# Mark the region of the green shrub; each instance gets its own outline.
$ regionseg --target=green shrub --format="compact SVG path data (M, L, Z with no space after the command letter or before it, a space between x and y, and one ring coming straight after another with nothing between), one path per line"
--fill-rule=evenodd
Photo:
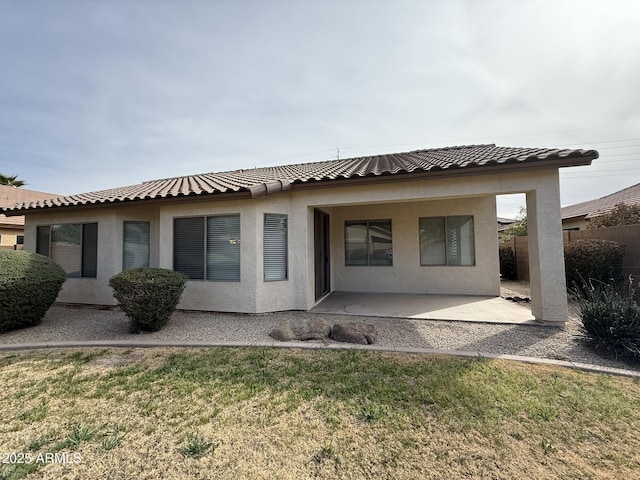
M0 332L35 325L39 323L55 300L66 278L66 274L63 269L48 257L23 251L3 250L0 254Z
M584 282L580 288L574 290L582 325L581 329L583 334L595 346L618 356L622 356L640 360L640 308L634 298L635 293L629 278L629 285L625 288L611 282L607 283L594 281Z
M511 246L502 243L499 247L499 252L500 274L502 279L509 280L517 280L517 276L516 259L515 254Z
M607 284L612 281L616 283L622 281L622 261L624 246L612 241L589 239L583 239L570 242L564 246L566 278L567 289L581 288L584 279L588 281L592 279Z
M150 268L138 268L124 271L111 277L108 284L114 289L114 296L123 310L132 322L132 331L136 332L141 330L150 331L156 331L161 329L165 326L178 303L186 284L187 277L181 273L166 269Z

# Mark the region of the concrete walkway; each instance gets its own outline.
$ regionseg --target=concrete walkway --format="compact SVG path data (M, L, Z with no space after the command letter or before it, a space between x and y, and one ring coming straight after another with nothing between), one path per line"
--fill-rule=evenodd
M522 305L499 297L450 295L404 294L390 293L384 294L333 292L318 303L310 312L329 314L418 319L468 321L504 324L532 324L541 325L534 318L528 305Z

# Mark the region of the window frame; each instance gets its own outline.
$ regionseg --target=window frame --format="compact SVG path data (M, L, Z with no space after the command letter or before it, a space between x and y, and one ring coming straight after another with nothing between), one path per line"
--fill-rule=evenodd
M368 220L345 220L344 225L344 265L350 267L393 267L393 224L392 219L372 219ZM391 237L391 254L390 263L371 263L371 256L370 227L371 224L382 223L387 221L389 225L389 230ZM348 227L352 225L360 225L365 223L366 227L366 242L367 263L349 263L348 260L347 250L349 242L347 237Z
M264 213L263 218L263 281L267 282L288 281L289 267L288 269L289 249L289 222L287 214ZM266 236L267 218L270 217L281 220L284 219L286 223L284 234L284 276L280 278L267 278L267 267L266 263L267 255L267 244L265 241Z
M72 275L73 272L66 272L68 278L98 278L98 251L99 229L99 222L71 222L69 223L56 223L40 225L36 225L36 253L44 255L57 262L56 258L52 257L52 239L53 227L58 227L68 225L78 225L80 228L80 254L80 267L78 275ZM41 235L46 236L46 252L41 251ZM87 245L86 240L95 233L95 244ZM95 232L87 232L88 227L95 227ZM95 271L88 269L95 264ZM90 266L87 258L90 254Z
M189 216L173 217L173 262L172 269L175 271L181 271L176 269L176 221L188 219L201 219L203 227L203 236L201 240L202 246L202 251L203 271L202 278L194 278L185 273L188 277L188 281L200 281L220 283L240 283L242 280L242 255L241 242L242 236L241 213L222 213L213 215L195 215ZM238 278L233 280L221 279L212 279L208 278L209 263L208 260L208 245L209 241L208 237L209 223L209 219L217 217L237 217L238 221L238 237L237 241L238 249Z
M150 267L150 254L151 232L151 222L142 220L124 220L122 230L122 271L124 271L135 268L144 267ZM128 267L125 265L126 245L126 229L128 224L143 224L147 226L147 232L148 236L147 241L147 248L146 265L139 265Z
M418 222L418 246L419 250L420 266L427 267L474 267L477 265L476 256L475 215L450 215L448 216L441 216L419 217ZM449 252L450 248L449 241L447 237L448 227L448 223L450 218L464 218L471 219L472 223L472 230L473 238L472 243L473 263L469 264L455 264L449 263ZM443 234L444 246L444 263L423 263L423 255L421 246L422 242L421 228L420 225L422 220L428 220L433 219L443 220L444 224Z

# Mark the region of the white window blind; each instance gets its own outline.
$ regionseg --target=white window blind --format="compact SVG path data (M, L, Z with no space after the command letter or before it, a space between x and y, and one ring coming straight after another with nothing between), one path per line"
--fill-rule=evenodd
M240 281L240 214L205 217L181 218L174 219L174 270L184 273L191 279L218 281Z
M474 221L472 216L454 216L450 217L419 218L420 246L420 257L421 265L428 266L444 265L453 266L471 266L475 265Z
M287 216L279 214L264 214L264 227L263 240L264 250L263 254L264 262L264 281L271 281L286 280L288 277L288 231Z
M207 218L207 279L214 281L240 281L240 215L225 215L223 216L213 216Z

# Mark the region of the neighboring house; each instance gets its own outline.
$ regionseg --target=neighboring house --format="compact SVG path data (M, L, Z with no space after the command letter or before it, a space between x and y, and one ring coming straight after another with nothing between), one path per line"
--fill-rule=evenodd
M502 239L503 232L508 229L518 220L501 217L497 217L497 225L498 239Z
M24 237L24 216L6 216L0 212L0 249L22 249ZM0 185L0 208L12 206L19 203L48 199L58 196L57 195L10 186Z
M608 213L614 209L619 204L625 204L631 206L640 205L640 183L600 198L564 207L561 209L561 213L563 230L582 230L586 229L590 220L601 215Z
M164 179L125 187L43 201L33 201L4 210L7 215L26 215L25 249L52 256L69 274L57 301L78 303L115 304L108 278L124 269L144 265L178 270L190 277L178 308L249 313L309 309L331 291L483 295L498 296L500 292L496 208L496 195L526 192L533 315L541 321L563 322L567 319L558 168L588 165L599 156L596 151L497 147L493 145L472 145L295 165L259 168Z

